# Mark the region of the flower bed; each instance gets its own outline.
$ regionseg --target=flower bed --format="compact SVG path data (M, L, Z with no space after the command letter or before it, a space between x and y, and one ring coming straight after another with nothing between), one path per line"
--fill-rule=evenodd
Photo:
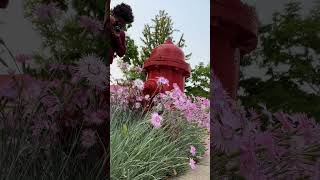
M112 86L111 95L111 162L111 178L118 179L162 179L168 176L175 176L180 175L189 169L197 169L196 164L200 156L209 155L208 141L209 119L209 100L202 98L191 98L184 95L176 85L174 90L158 95L151 99L150 96L143 96L139 87L142 81L136 80L130 85L124 86Z

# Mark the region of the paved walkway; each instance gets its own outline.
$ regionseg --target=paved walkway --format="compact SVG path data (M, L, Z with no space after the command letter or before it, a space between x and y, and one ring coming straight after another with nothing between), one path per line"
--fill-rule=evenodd
M201 160L200 161L198 165L197 164L197 169L188 171L186 174L177 177L172 179L173 180L210 180L210 156L206 156Z

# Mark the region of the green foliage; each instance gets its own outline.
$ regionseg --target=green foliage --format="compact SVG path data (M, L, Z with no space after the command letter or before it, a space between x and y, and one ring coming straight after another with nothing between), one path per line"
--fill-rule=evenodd
M320 23L319 16L320 12L319 5L314 8L308 15L302 16L300 12L301 8L301 3L297 1L292 1L286 5L283 12L274 14L272 23L263 25L259 29L259 37L261 44L258 49L247 57L241 65L243 71L248 65L255 64L268 71L263 75L269 79L265 80L241 76L240 87L244 88L244 93L240 98L245 106L253 106L258 101L266 103L268 107L274 107L274 110L295 111L293 112L303 111L315 117L319 120L320 116L319 112L320 110L319 100L320 96L320 65L318 60L320 52L320 38L319 34L320 30Z
M139 62L139 54L138 47L135 43L133 39L132 39L128 36L126 36L126 53L124 57L123 58L124 61L135 66L139 66L140 65Z
M201 63L198 65L193 69L192 68L191 77L187 79L186 84L185 91L186 89L186 94L191 95L204 97L209 98L210 84L210 64L204 65L204 63Z
M111 159L110 163L111 167L111 179L119 179L138 180L143 179L163 179L169 176L173 176L175 171L180 175L188 169L190 168L188 164L189 161L188 156L190 156L190 145L194 145L197 149L197 157L198 157L204 154L205 148L202 141L205 137L205 131L195 126L191 125L176 112L172 111L166 111L162 113L164 120L162 127L159 129L153 129L149 121L151 117L150 113L143 115L139 113L124 109L114 104L111 109L111 134L110 138L111 146Z

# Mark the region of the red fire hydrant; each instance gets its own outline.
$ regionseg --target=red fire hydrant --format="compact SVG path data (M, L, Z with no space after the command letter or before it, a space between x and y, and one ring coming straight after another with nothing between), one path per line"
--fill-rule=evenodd
M210 27L211 31L211 67L214 73L220 80L225 89L230 95L231 97L236 98L237 90L239 79L239 74L240 60L244 54L246 54L256 48L257 44L257 40L258 22L256 13L254 8L242 3L240 0L213 0L213 8L211 8L211 23Z
M159 92L169 91L173 89L173 84L176 83L179 87L181 91L184 91L185 83L185 79L189 77L191 72L191 68L189 64L185 62L185 56L183 52L180 48L173 44L172 40L168 39L165 43L160 45L152 50L150 57L144 62L144 66L143 68L147 75L147 80L146 80L143 92L146 95L150 95L150 96L154 95ZM158 79L160 77L164 77L169 81L168 85L163 86L159 90Z

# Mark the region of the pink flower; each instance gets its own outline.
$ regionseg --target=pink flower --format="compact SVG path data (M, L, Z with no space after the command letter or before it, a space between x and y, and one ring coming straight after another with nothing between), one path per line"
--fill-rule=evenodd
M82 58L77 64L76 71L77 69L77 74L82 78L84 78L88 80L90 84L91 85L101 89L105 89L107 80L109 75L109 71L104 63L97 57L93 55L89 55Z
M41 4L37 7L36 8L34 13L36 17L39 21L46 21L52 18L58 14L58 9L55 5L54 3L49 3L51 4Z
M144 82L141 80L140 79L136 79L134 82L134 87L137 87L139 90L143 90L144 88Z
M46 95L48 96L44 96L40 101L43 103L47 110L46 111L47 115L52 116L56 113L54 112L56 112L60 110L59 105L60 105L60 101L58 97L50 95Z
M190 148L190 152L192 155L193 156L197 155L196 154L196 148L195 147L191 145Z
M222 85L220 81L216 75L212 73L212 82L211 84L212 88L211 89L212 95L210 96L214 97L214 101L212 101L213 107L214 110L219 111L223 106L227 105L227 106L232 103L233 103L233 101L225 90L224 90Z
M294 121L298 123L298 125L297 129L299 134L301 134L304 138L306 143L309 144L316 142L318 140L318 136L319 130L315 130L317 129L315 128L317 124L315 122L308 118L306 114L302 113L297 113L291 116L291 117Z
M189 164L191 168L191 169L195 170L196 168L196 163L191 157L189 160Z
M140 74L143 70L143 68L139 67L135 67L135 71L139 72Z
M76 92L75 93L72 99L73 103L74 103L80 107L82 107L86 105L88 103L89 95L87 90L81 89L83 90L80 90Z
M125 62L121 62L119 66L122 71L127 71L129 68L129 64Z
M92 33L94 34L98 34L103 28L102 23L87 16L81 16L79 22L81 27L82 27L86 29Z
M80 73L77 72L77 73L72 74L72 77L70 81L73 85L74 84L78 83L81 79L82 77L81 78Z
M159 114L155 112L155 113L152 114L151 122L152 124L155 128L160 128L161 124L162 118Z
M239 148L239 138L231 127L220 125L222 124L218 122L214 122L212 125L213 130L211 131L214 138L214 141L212 141L213 144L215 149L219 150L226 153L229 153L237 151Z
M241 123L239 114L232 112L234 111L230 108L223 108L219 114L222 122L223 122L224 125L230 126L233 130L236 129L240 128L241 127Z
M160 85L168 85L169 84L169 80L163 77L158 77L157 84Z
M136 96L136 101L140 101L139 102L143 101L144 97L142 96L138 96L137 98Z
M171 104L172 106L171 102L166 102L164 105L165 109L169 110L170 108L171 110Z
M137 103L139 102L135 103L135 108L138 109L141 107L141 103Z
M291 132L294 128L293 129L293 125L290 121L287 114L286 114L282 112L276 112L274 115L279 122L280 120L280 122L282 125L284 130Z
M110 85L110 93L116 93L120 87L121 86L114 85Z
M82 132L81 141L81 145L85 148L89 148L93 146L96 142L96 138L97 138L94 131L90 129L87 129Z
M25 75L24 81L28 83L24 83L24 90L25 90L23 95L27 98L36 98L40 97L41 93L42 95L44 91L45 92L46 89L44 85L45 85L44 82L41 81L28 75L26 77Z

